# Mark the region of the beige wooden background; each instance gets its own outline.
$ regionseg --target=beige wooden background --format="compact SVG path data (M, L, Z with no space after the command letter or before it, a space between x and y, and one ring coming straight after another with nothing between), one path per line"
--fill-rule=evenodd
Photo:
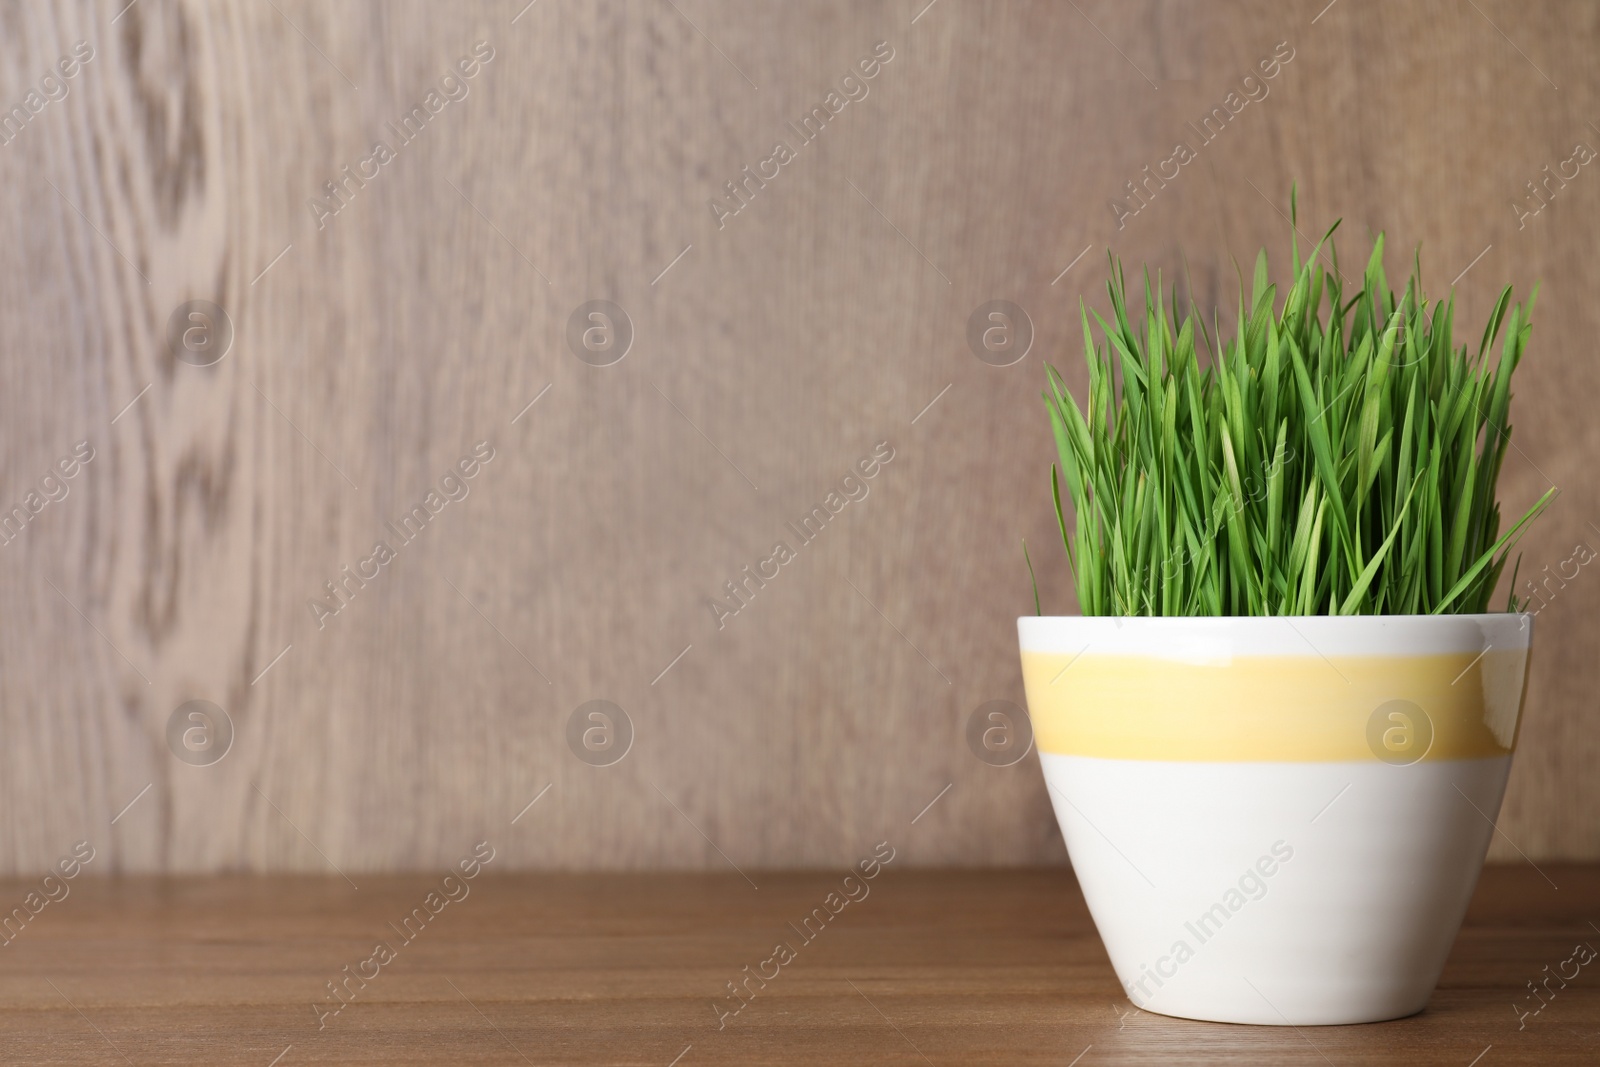
M1560 2L1008 3L963 0L753 4L722 0L428 4L65 2L0 6L0 106L20 105L79 39L94 56L0 148L2 504L11 508L80 440L95 457L0 553L0 873L38 871L83 837L97 845L96 870L370 870L440 866L489 838L507 867L775 867L847 863L886 839L912 864L1064 863L1034 756L1005 769L979 762L963 739L969 714L986 700L1022 701L1012 619L1032 606L1019 542L1033 544L1050 611L1074 608L1048 500L1049 434L1037 396L1047 358L1079 378L1078 299L1100 300L1106 250L1190 275L1202 303L1233 301L1236 263L1288 249L1287 188L1298 179L1306 235L1344 216L1348 255L1383 228L1397 274L1418 241L1435 295L1458 276L1464 336L1478 328L1500 284L1544 282L1502 495L1520 508L1553 481L1563 496L1527 544L1524 570L1555 569L1582 542L1600 549L1596 337L1600 332L1600 171L1587 165L1535 216L1526 185L1600 138L1600 8ZM1543 610L1522 744L1494 856L1600 858L1599 571L1585 567ZM708 604L882 440L895 456L843 512L720 630ZM318 621L308 606L481 440L494 458L337 616ZM1108 204L1273 52L1293 52L1268 89L1120 230ZM867 88L721 229L707 202L759 161L881 41L893 52ZM481 41L494 57L321 228L309 205ZM194 298L224 306L236 332L227 358L206 368L175 361L165 338L173 309ZM1025 360L998 369L968 351L967 317L991 298L1025 307L1037 335ZM222 762L190 767L168 752L167 719L191 698L220 704L237 732ZM569 714L596 697L626 708L636 737L615 766L580 763L565 742ZM568 315L596 298L622 305L636 334L625 360L595 368L567 350Z

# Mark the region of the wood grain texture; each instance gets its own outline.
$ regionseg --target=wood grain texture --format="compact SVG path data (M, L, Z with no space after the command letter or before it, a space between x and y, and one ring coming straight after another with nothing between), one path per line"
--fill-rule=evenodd
M1490 867L1429 1008L1409 1019L1366 1026L1288 1028L1198 1023L1138 1011L1123 997L1070 873L1063 870L936 872L887 870L807 944L788 929L841 883L836 873L764 873L756 892L735 874L482 875L405 941L390 928L439 885L439 877L373 876L354 889L335 877L81 878L0 951L0 1033L8 1064L148 1063L225 1065L494 1063L633 1064L1082 1064L1462 1065L1591 1064L1600 1023L1600 990L1590 969L1534 999L1525 986L1598 939L1586 921L1600 892L1597 869L1548 867L1559 893L1527 867ZM796 954L766 985L750 981L738 1013L727 989L787 938ZM380 940L395 947L388 964L358 967ZM0 886L9 902L31 886Z
M986 3L964 0L748 5L716 0L430 4L79 2L0 6L0 107L19 105L80 39L95 55L0 148L0 316L6 331L0 508L11 508L81 440L95 458L1 550L0 871L40 871L80 837L101 848L103 871L381 871L435 867L492 833L510 867L752 869L845 863L922 812L909 864L1061 864L1066 858L1033 756L1002 769L978 761L964 742L968 717L986 700L1022 701L1012 620L1032 606L1019 544L1032 544L1049 612L1074 610L1047 492L1052 446L1037 396L1047 358L1080 380L1078 299L1099 300L1105 250L1161 267L1204 303L1233 301L1236 264L1288 244L1287 188L1298 179L1306 235L1342 216L1353 246L1383 228L1399 261L1418 242L1436 292L1457 277L1463 323L1480 323L1502 282L1545 282L1501 491L1512 509L1556 483L1563 496L1525 545L1524 572L1556 571L1580 542L1600 548L1595 359L1599 178L1586 166L1534 217L1511 205L1595 131L1600 12L1564 3ZM1543 608L1524 727L1495 857L1600 858L1595 574L1585 566ZM1108 204L1284 41L1294 56L1212 143L1120 227ZM494 458L332 618L310 608L481 441ZM991 298L1026 308L1036 341L1016 366L986 366L966 346L967 317ZM573 709L597 698L625 708L635 734L625 759L604 769L580 762L565 740ZM179 362L167 345L169 317L189 299L221 304L235 328L231 351L213 367ZM224 707L236 734L221 763L190 767L167 749L168 718L194 698ZM568 351L568 318L599 298L625 308L635 337L622 362L596 368ZM787 531L881 441L895 456L809 545ZM881 40L894 55L809 144L790 130ZM722 626L708 604L783 539L796 554ZM708 203L789 140L795 157L722 225ZM493 50L453 101L444 75L480 41ZM445 101L406 143L389 132L433 90ZM382 139L394 157L353 180ZM338 180L345 203L330 215L324 183Z

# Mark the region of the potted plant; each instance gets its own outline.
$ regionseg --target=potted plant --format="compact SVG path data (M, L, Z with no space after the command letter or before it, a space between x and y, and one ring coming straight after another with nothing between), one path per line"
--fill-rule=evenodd
M1503 532L1494 490L1509 440L1510 381L1529 337L1528 312L1501 293L1475 354L1452 341L1453 301L1428 305L1417 268L1398 298L1386 286L1381 234L1358 284L1342 275L1331 241L1337 222L1303 261L1294 242L1292 284L1280 296L1261 253L1232 338L1188 315L1145 273L1144 306L1133 318L1120 265L1112 258L1111 320L1083 312L1089 387L1082 407L1052 367L1045 395L1059 452L1051 487L1082 615L1042 615L1018 619L1026 694L1046 783L1078 880L1119 979L1135 1004L1154 1012L1204 1020L1291 1025L1372 1022L1419 1012L1430 998L1482 867L1515 749L1532 617L1488 608L1511 546L1553 497L1553 489Z

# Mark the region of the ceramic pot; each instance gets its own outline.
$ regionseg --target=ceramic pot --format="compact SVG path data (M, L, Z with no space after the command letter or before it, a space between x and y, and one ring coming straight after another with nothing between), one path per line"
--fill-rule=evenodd
M1128 997L1145 1010L1186 1018L1241 1023L1300 1025L1363 1023L1402 1017L1422 1010L1434 989L1480 873L1506 785L1518 727L1531 634L1531 615L1491 614L1428 616L1147 618L1025 617L1019 620L1020 649L1029 711L1048 791L1090 912Z

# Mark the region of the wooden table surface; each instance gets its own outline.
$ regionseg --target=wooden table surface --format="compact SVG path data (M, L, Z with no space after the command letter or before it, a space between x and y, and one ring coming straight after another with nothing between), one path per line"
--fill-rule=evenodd
M430 901L440 877L247 877L75 879L0 948L0 1063L15 1064L564 1064L658 1065L842 1063L1205 1064L1594 1064L1600 1061L1600 969L1585 969L1520 1024L1515 1006L1532 1007L1526 984L1570 957L1577 941L1600 945L1600 867L1489 868L1432 1004L1418 1017L1379 1025L1290 1029L1195 1023L1137 1012L1123 999L1069 870L885 871L808 944L789 928L840 885L838 873L752 873L756 889L738 874L483 875ZM719 1028L725 984L769 956L780 939L798 946L794 960ZM336 1015L328 984L358 970L374 977L347 981L349 1001ZM21 906L39 882L6 882L0 901ZM428 920L401 934L389 926L420 906ZM392 947L388 962L366 963L380 939Z

